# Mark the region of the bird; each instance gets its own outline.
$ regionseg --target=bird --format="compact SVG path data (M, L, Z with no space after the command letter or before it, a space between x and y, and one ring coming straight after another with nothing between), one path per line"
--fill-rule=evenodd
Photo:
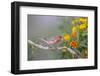
M60 42L62 38L62 36L55 36L50 39L52 40L50 40L46 38L45 38L40 39L49 45L56 44L60 43Z

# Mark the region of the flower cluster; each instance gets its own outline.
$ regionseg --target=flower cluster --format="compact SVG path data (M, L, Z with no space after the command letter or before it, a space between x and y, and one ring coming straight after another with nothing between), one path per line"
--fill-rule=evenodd
M68 45L66 45L67 46L69 45L70 47L75 48L75 49L78 48L78 44L79 44L79 42L82 42L80 41L81 38L80 38L81 36L80 34L84 34L84 31L87 30L87 27L88 27L87 18L84 17L76 18L76 19L72 20L72 25L71 26L72 26L71 33L70 34L66 33L63 35L63 40L64 40L64 42L66 42L66 44L68 44ZM65 46L65 45L64 46Z
M61 46L65 47L63 48L61 52L64 52L62 54L63 56L61 57L66 58L71 58L75 57L76 59L76 56L71 55L73 54L68 53L68 52L66 48L70 48L75 51L76 50L81 54L81 58L87 58L88 56L88 49L87 45L88 47L87 41L88 43L88 28L87 30L88 26L88 17L71 17L69 21L66 21L66 19L64 19L64 23L63 21L61 25L59 28L61 30L62 36L63 39L61 40L63 40Z

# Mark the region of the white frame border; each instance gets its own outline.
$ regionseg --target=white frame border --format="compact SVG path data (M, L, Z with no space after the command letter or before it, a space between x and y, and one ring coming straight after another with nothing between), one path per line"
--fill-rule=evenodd
M35 69L39 69L54 68L69 67L73 67L88 66L94 66L94 11L90 10L86 10L70 9L51 8L35 7L29 7L21 6L20 9L20 70ZM88 17L88 59L75 59L69 60L71 59L67 60L51 60L35 61L27 61L27 56L28 58L27 53L27 14L45 15L51 15L66 16L84 16Z

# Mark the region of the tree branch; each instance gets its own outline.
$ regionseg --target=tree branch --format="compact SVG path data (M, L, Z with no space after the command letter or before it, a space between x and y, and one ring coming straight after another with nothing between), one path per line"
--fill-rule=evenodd
M31 44L31 45L41 49L49 50L53 50L57 49L58 50L67 49L70 53L75 54L76 54L76 52L70 48L60 47L53 47L43 46L34 42L30 40L28 40L28 43Z

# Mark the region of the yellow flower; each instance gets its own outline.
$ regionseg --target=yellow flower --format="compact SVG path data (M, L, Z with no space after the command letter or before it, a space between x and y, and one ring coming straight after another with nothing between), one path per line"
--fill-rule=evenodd
M81 29L79 30L83 30L87 28L87 25L85 24L81 24L79 28Z
M66 33L63 37L63 38L65 41L69 41L70 40L70 36L67 34Z
M77 31L77 27L75 26L72 27L72 32L76 32Z
M74 19L73 21L72 19L72 24L75 25L78 21L78 19Z
M71 41L70 44L71 47L76 48L77 47L77 43L75 41Z
M87 22L87 18L79 18L79 21L82 23L86 23Z

